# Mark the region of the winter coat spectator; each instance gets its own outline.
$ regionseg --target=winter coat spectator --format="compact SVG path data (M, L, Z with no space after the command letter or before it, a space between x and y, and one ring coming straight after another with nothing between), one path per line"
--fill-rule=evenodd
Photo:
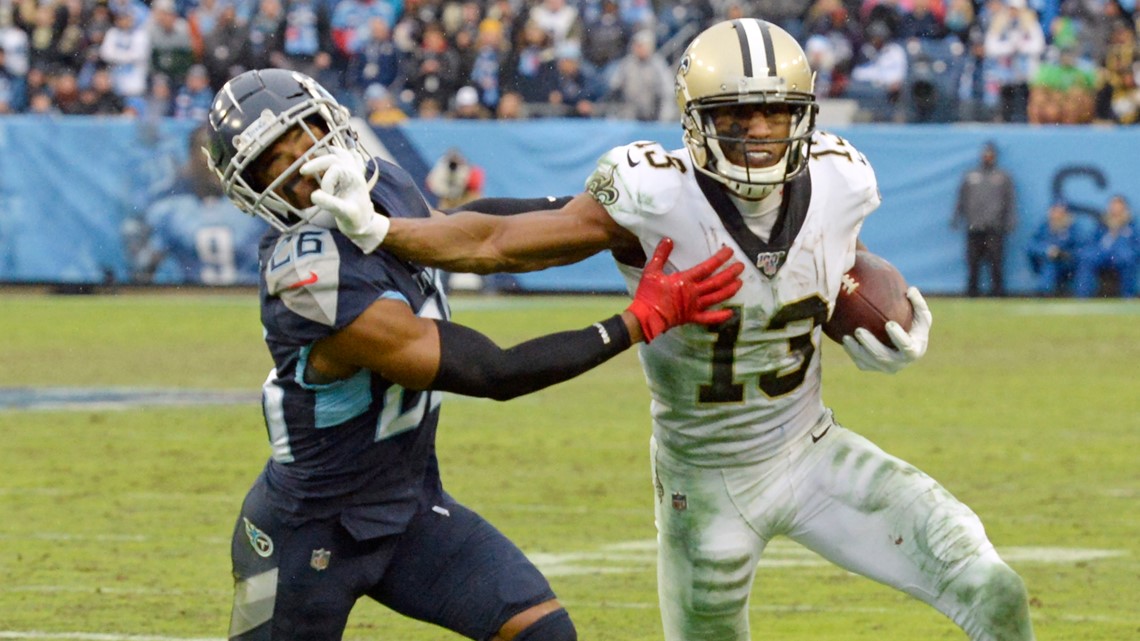
M1116 281L1115 291L1119 296L1128 298L1137 296L1138 269L1140 269L1140 235L1133 221L1129 205L1124 196L1118 195L1111 198L1101 220L1101 224L1093 237L1078 250L1075 283L1076 296L1091 297L1102 292L1110 279Z
M615 104L615 116L630 120L666 122L676 120L679 116L674 96L673 79L673 69L656 50L655 35L651 30L641 30L633 36L628 54L622 58L609 81L608 99Z
M1057 296L1067 292L1075 272L1077 252L1081 239L1073 217L1065 202L1057 202L1050 207L1046 220L1042 221L1034 233L1027 252L1031 270L1037 280L1037 293L1046 296Z
M1035 74L1046 46L1044 32L1035 12L1025 6L1025 0L1008 0L993 17L985 36L986 55L995 73L994 79L1000 87L1000 119L1004 122L1026 122L1028 118L1029 81Z
M176 84L180 84L194 59L189 23L182 17L177 14L173 0L156 0L152 5L152 11L146 27L151 47L151 72L164 74Z

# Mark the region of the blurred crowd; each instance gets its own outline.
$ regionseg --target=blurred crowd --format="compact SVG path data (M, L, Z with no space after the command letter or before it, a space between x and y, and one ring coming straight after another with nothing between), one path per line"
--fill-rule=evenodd
M856 120L890 122L1137 123L1140 119L1140 69L1136 0L984 0L413 0L0 0L0 113L114 114L204 120L214 93L229 78L244 69L269 66L291 68L313 75L356 113L381 126L410 118L463 118L606 117L652 121L676 120L672 81L674 64L691 37L714 21L744 16L761 17L780 25L799 39L818 73L817 92L821 98L849 99Z

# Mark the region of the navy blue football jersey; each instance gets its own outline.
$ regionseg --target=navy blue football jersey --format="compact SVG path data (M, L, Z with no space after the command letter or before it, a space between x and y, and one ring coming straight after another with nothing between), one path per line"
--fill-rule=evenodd
M338 231L307 225L284 235L271 230L260 242L261 315L267 343L275 365L263 387L263 408L273 453L265 473L274 503L299 521L337 516L357 540L401 532L421 501L432 500L442 492L434 449L441 392L407 390L368 370L329 384L310 384L303 376L313 343L347 326L375 301L386 298L403 301L420 317L442 319L450 316L438 271L406 262L380 250L367 256ZM397 166L378 160L381 175L371 194L378 209L394 217L428 217L431 212L411 177Z

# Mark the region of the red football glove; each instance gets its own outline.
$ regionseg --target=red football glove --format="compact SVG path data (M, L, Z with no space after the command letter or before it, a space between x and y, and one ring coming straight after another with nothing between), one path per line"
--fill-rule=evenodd
M638 318L646 344L672 327L692 322L710 325L726 321L733 315L731 310L707 310L710 306L725 301L737 292L743 284L739 277L743 269L743 263L735 262L723 270L716 272L734 254L730 248L724 246L713 256L692 268L668 275L662 270L673 247L673 240L664 237L658 245L653 256L646 265L632 303L627 309Z

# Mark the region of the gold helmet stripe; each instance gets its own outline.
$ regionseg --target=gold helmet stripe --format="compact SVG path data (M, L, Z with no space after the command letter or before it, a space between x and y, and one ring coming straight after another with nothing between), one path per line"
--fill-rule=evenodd
M775 56L773 42L769 29L769 23L761 20L739 20L733 20L733 25L738 37L742 53L743 73L745 77L754 77L757 71L769 76L776 76Z

